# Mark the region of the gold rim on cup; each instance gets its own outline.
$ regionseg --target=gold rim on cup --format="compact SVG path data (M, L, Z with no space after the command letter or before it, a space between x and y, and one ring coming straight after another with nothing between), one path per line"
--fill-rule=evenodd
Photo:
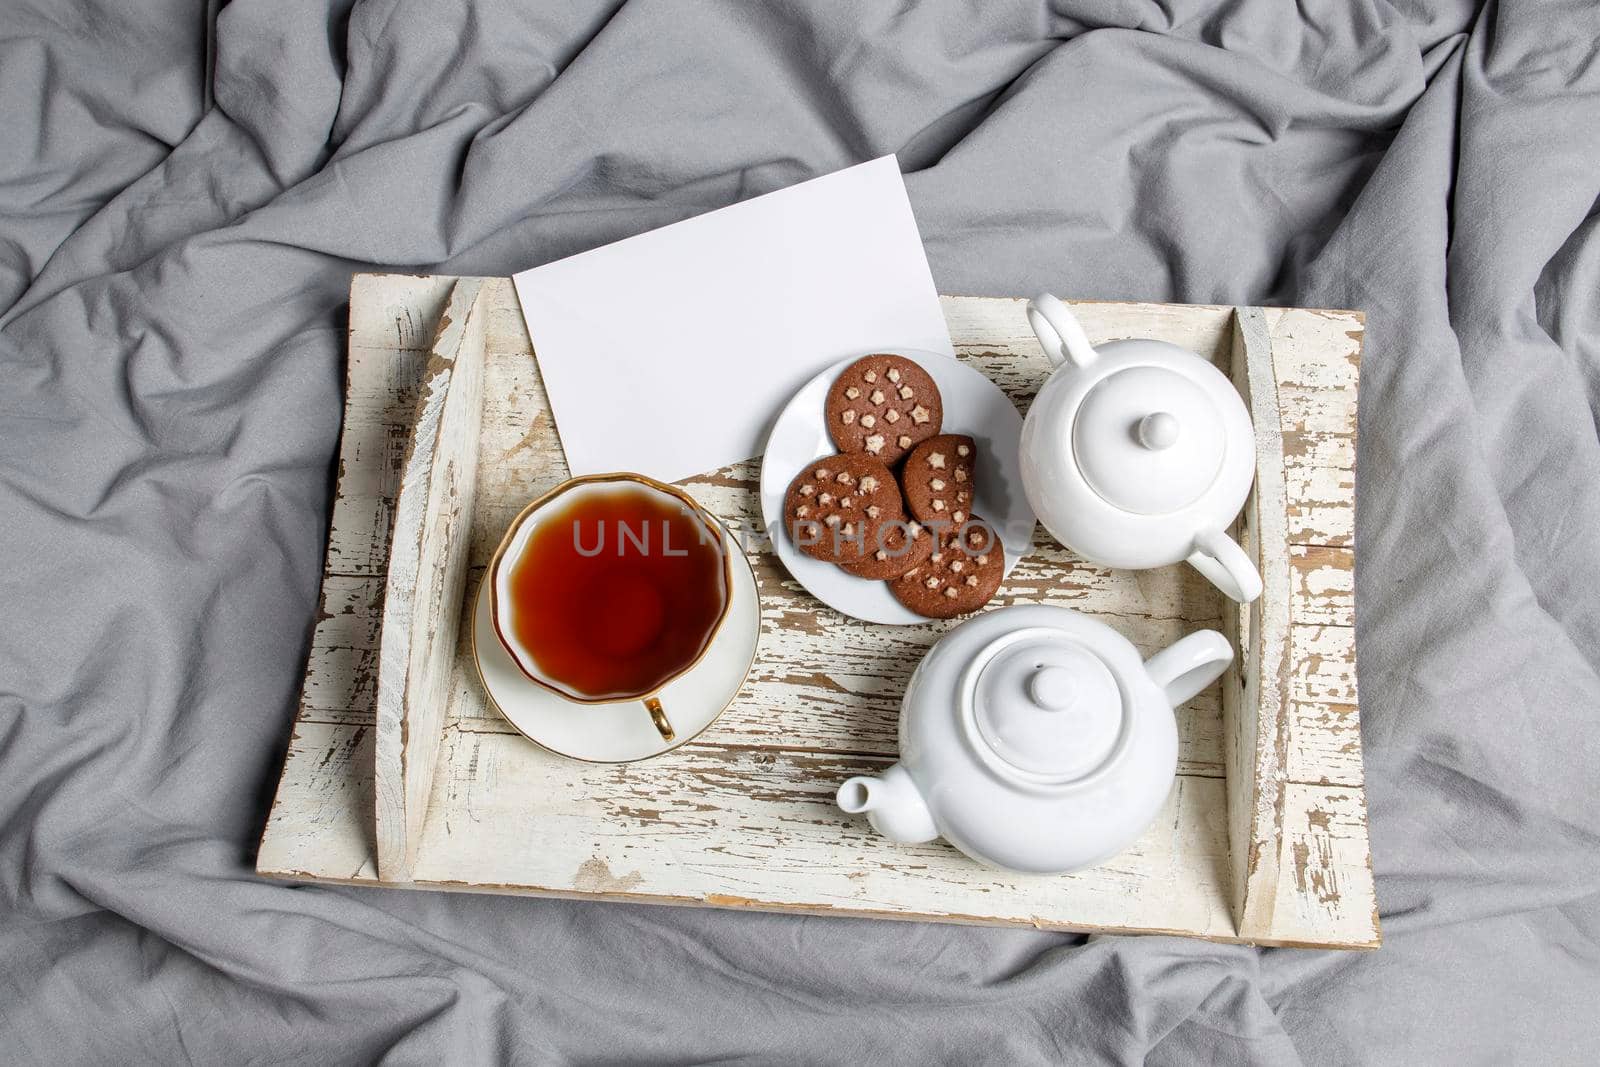
M479 638L476 606L471 617L471 636L473 644L472 666L487 702L516 733L537 747L560 757L596 765L623 765L663 755L693 741L709 729L732 704L748 680L759 652L760 638L760 600L758 589L756 593L757 629L756 641L742 673L739 684L717 712L695 733L656 752L643 756L613 760L595 759L562 751L524 731L504 710L489 689L480 664L477 646ZM725 547L731 550L737 546L730 543L732 535L724 529ZM488 592L480 588L478 597L489 596L492 589ZM492 570L485 570L485 581L492 579ZM745 564L754 579L754 572L746 558ZM507 649L507 655L515 664L516 658ZM491 625L493 618L493 604L491 600Z
M628 472L613 472L571 478L552 488L525 506L511 522L492 556L485 573L488 589L491 625L498 640L520 672L536 685L569 702L585 705L642 702L664 742L675 742L675 734L658 697L662 689L695 668L707 655L731 609L734 592L730 545L725 543L722 525L695 500L683 490L640 474ZM715 539L722 559L722 576L725 595L721 609L697 655L647 693L624 697L582 697L531 674L507 638L500 625L497 575L505 553L526 519L569 491L589 484L624 483L642 485L678 500ZM477 638L474 612L474 643Z

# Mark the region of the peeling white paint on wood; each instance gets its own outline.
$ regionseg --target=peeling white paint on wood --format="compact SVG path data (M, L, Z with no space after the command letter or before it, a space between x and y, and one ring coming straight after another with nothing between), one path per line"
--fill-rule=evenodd
M830 803L841 778L893 759L899 696L919 656L950 624L885 629L842 619L804 594L767 551L752 555L763 604L762 657L733 706L699 740L663 758L619 768L554 758L516 735L485 701L458 638L432 795L411 874L417 887L1138 932L1158 931L1270 943L1369 945L1377 941L1361 794L1352 619L1351 481L1360 318L1348 312L1265 309L1282 435L1289 662L1281 847L1270 926L1242 935L1237 924L1227 792L1234 789L1220 683L1180 710L1180 778L1161 820L1132 849L1097 870L1053 879L989 872L943 844L892 846ZM347 412L324 591L295 735L257 861L260 872L278 877L364 883L378 880L373 840L376 672L393 507L429 346L454 278L359 275L353 283ZM502 531L523 504L565 477L565 465L511 283L485 280L483 404L464 607ZM1240 612L1186 566L1139 573L1105 570L1077 560L1039 530L1034 551L1008 579L999 601L1059 603L1101 618L1148 652L1203 626L1239 627ZM1018 299L942 297L956 349L1025 409L1047 370ZM1233 367L1234 308L1082 303L1074 306L1092 340L1156 335ZM757 529L756 463L742 463L689 481L685 488L734 527Z
M1283 792L1285 788L1291 589L1286 513L1288 498L1286 449L1271 358L1272 340L1264 308L1237 308L1230 371L1255 423L1256 477L1242 520L1243 544L1263 577L1263 595L1253 603L1229 609L1238 621L1235 645L1238 655L1223 679L1226 780L1231 857L1233 910L1238 932L1246 937L1265 936L1273 929L1282 852Z
M483 402L485 311L480 303L481 279L459 280L439 321L436 341L427 361L396 498L381 621L376 708L375 822L379 873L385 882L404 882L410 878L421 837L445 723L446 696L456 658L467 570L468 528L474 508Z
M1376 947L1380 938L1375 886L1367 842L1365 799L1361 788L1318 786L1294 783L1288 786L1285 807L1285 862L1280 870L1279 907L1272 934L1287 941L1304 942L1309 934L1351 947Z
M1292 599L1291 614L1297 623L1349 626L1354 617L1354 555L1350 548L1318 545L1290 545L1289 552L1292 585L1290 593Z
M414 876L417 887L516 891L536 872L542 885L564 894L798 911L1122 931L1172 930L1228 939L1233 931L1225 894L1227 843L1219 779L1185 777L1173 792L1157 822L1134 846L1094 873L1057 877L1017 876L980 867L941 844L895 846L833 805L833 790L844 777L881 770L886 758L777 748L728 748L698 740L665 759L629 766L585 765L550 755L512 734L449 728L433 805ZM338 811L370 800L369 734L354 726L309 723L292 744L285 773L305 799L277 817L280 831L263 845L263 858L280 877L370 882L370 844Z

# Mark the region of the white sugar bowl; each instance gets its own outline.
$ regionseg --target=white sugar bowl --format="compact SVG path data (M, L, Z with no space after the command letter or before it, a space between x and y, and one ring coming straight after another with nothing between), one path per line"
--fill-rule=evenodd
M1147 660L1115 630L1066 608L1023 604L980 614L952 630L931 649L913 674L904 696L899 727L900 761L876 777L851 777L838 789L837 802L846 813L866 813L873 827L896 843L919 843L942 837L980 863L1022 872L1061 873L1092 867L1122 851L1141 835L1163 806L1175 779L1178 741L1173 709L1215 681L1233 657L1230 643L1210 629L1190 634Z
M1020 444L1020 468L1025 495L1040 521L1060 542L1088 560L1112 567L1144 570L1186 560L1232 599L1246 604L1260 595L1263 583L1253 561L1225 532L1246 500L1255 474L1254 432L1249 413L1231 381L1209 361L1177 345L1150 339L1119 340L1092 347L1072 312L1056 297L1044 293L1028 303L1028 318L1054 368L1026 416Z

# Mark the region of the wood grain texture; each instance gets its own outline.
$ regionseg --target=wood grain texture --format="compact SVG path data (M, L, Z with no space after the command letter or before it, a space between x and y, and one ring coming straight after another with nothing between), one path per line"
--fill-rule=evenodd
M899 698L912 668L950 623L891 629L845 620L804 594L760 543L755 462L689 479L687 491L736 529L746 533L763 603L762 657L734 704L699 740L664 758L612 769L557 759L522 739L488 705L457 643L439 765L411 883L420 887L1133 932L1170 932L1241 941L1232 906L1223 703L1220 684L1179 710L1181 776L1162 818L1133 848L1097 870L1060 878L1017 877L981 868L944 844L893 846L832 806L831 795L842 778L893 759ZM324 593L293 742L258 857L258 871L275 877L365 883L377 880L372 832L375 660L394 494L432 327L449 295L451 278L358 275L352 288L350 390ZM1349 623L1348 600L1349 525L1319 497L1306 514L1331 515L1332 527L1320 533L1298 519L1285 586L1314 623L1306 649L1349 659L1295 676L1292 782L1308 786L1298 832L1289 800L1284 812L1307 849L1304 879L1290 861L1280 872L1275 924L1260 943L1370 945L1377 940L1370 909L1352 920L1346 901L1361 906L1366 825L1329 797L1361 796L1352 650L1326 635ZM487 280L484 398L466 604L502 531L523 503L566 477L564 460L511 284ZM1107 622L1148 653L1195 629L1238 625L1213 588L1186 566L1143 572L1110 571L1078 561L1040 530L1032 552L1007 580L998 601L1066 605ZM946 297L942 302L959 356L988 375L1025 411L1048 370L1017 299ZM1190 347L1228 369L1233 361L1233 308L1083 303L1074 306L1092 340L1154 335ZM1278 370L1284 430L1354 438L1354 375L1294 367L1288 399ZM1331 358L1316 339L1350 343L1351 314L1265 310L1276 364L1279 328L1292 330L1298 360ZM1313 882L1338 880L1338 900L1318 903Z
M1272 339L1264 309L1251 307L1235 309L1231 371L1255 424L1256 480L1245 507L1245 547L1263 577L1263 593L1254 603L1228 608L1236 617L1237 658L1223 679L1226 775L1233 876L1232 896L1237 932L1246 937L1270 935L1277 906L1283 839L1285 769L1287 762L1291 611L1292 607L1285 475L1288 468L1272 356Z
M445 723L447 689L457 654L461 604L467 575L468 526L474 511L482 411L486 311L481 301L482 279L459 280L440 319L436 338L425 365L396 498L381 622L376 705L375 820L379 875L386 882L409 881L421 838Z

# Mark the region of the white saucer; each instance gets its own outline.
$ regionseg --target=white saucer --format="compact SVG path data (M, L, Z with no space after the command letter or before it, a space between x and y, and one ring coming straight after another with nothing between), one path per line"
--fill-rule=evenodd
M837 451L826 429L824 411L827 392L837 375L859 355L834 364L800 389L781 412L770 434L763 459L760 489L763 518L776 554L792 574L813 596L846 615L870 622L901 625L929 622L898 603L885 583L851 576L836 566L801 554L782 530L784 496L793 477L811 461ZM977 493L972 512L992 523L1004 543L1007 575L1030 549L1036 518L1023 493L1018 450L1023 420L1007 396L981 372L949 356L917 349L885 348L915 361L929 373L940 390L943 412L942 433L971 435L977 444Z
M528 679L496 637L491 621L486 581L480 585L475 608L473 634L474 658L489 701L523 736L555 754L589 762L620 763L641 760L673 750L702 733L731 704L753 665L760 632L760 607L754 575L736 540L723 526L723 545L731 555L732 599L727 616L701 661L658 693L677 737L664 742L642 701L587 705L570 702Z

